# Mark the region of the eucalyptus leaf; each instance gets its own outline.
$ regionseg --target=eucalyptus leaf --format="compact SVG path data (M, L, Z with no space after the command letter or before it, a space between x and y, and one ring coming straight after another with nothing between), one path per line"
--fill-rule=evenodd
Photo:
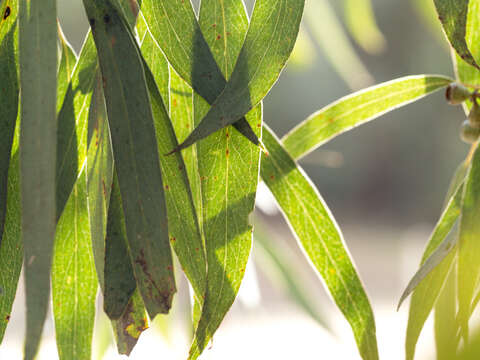
M22 212L22 233L24 246L26 297L26 329L25 360L33 359L37 352L45 319L47 314L50 289L50 272L56 221L55 190L56 136L57 127L56 116L57 30L56 0L37 1L19 0L19 46L20 84L22 91L21 107L20 160Z

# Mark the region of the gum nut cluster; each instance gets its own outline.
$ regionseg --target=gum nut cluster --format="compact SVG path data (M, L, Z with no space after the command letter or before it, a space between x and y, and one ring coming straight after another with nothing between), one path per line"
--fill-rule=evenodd
M463 141L471 144L477 142L480 137L480 107L477 101L478 95L476 90L472 92L466 87L457 83L452 83L447 87L446 94L446 98L449 104L458 105L468 100L472 101L473 104L470 110L467 120L464 121L461 126L460 136Z

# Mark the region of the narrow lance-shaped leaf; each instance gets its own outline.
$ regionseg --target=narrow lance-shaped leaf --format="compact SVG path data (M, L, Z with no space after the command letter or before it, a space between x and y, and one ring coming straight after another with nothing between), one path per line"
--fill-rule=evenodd
M105 244L107 217L109 207L113 170L113 161L108 124L106 115L105 102L103 95L102 80L98 75L89 113L89 128L91 132L91 139L87 161L87 170L88 204L91 227L92 246L96 270L102 293L104 293L105 285L104 274L105 270ZM131 297L124 312L118 320L111 321L119 353L129 355L138 341L139 334L148 327L143 301L137 289Z
M458 268L458 322L465 334L468 334L468 323L471 313L471 305L475 294L475 290L478 284L480 273L480 265L477 258L480 254L480 245L478 241L480 234L480 222L478 221L480 214L480 147L477 147L472 159L471 167L466 179L461 212L459 235Z
M464 61L480 70L480 68L476 62L476 61L469 49L466 39L467 16L469 9L469 0L434 0L434 1L440 21L450 43L460 57Z
M406 354L406 360L412 360L414 357L416 345L422 329L446 281L448 275L452 268L455 257L455 251L451 251L443 261L434 269L415 287L410 304L409 315L405 344ZM468 168L468 164L462 163L457 170L454 176L448 193L446 197L446 202L445 209L435 227L424 252L420 266L422 266L451 232L460 215L461 200L463 191L463 186L466 172ZM457 236L457 234L451 234L450 236Z
M210 104L214 102L219 93L224 89L226 81L211 54L195 16L192 5L190 1L174 0L157 1L153 0L143 0L142 5L143 13L152 35L175 70L192 88L204 97ZM234 125L244 136L255 144L259 144L258 138L242 116ZM234 64L236 57L229 60ZM211 24L214 28L217 24Z
M254 208L259 166L259 148L246 140L234 127L230 126L195 144L198 161L198 169L201 181L202 217L202 227L205 239L208 268L207 277L207 290L200 317L198 311L194 312L195 326L198 318L198 323L190 353L190 359L196 359L206 347L236 298L250 254L252 242L252 227L249 222L249 217ZM225 1L208 0L201 3L199 18L199 24L214 57L225 78L229 79L234 67L234 61L241 50L242 42L248 27L248 20L243 2L232 0ZM249 126L255 129L256 134L260 139L262 124L262 109L261 104L246 116ZM208 103L196 94L194 100L195 125L209 109Z
M20 148L21 191L22 197L22 231L24 247L26 294L26 332L25 359L33 359L36 355L48 307L50 288L50 273L56 218L55 193L56 135L56 97L57 45L56 0L35 1L21 0L19 10L19 41L20 81L22 94Z
M11 158L11 153L18 111L19 93L19 89L17 67L17 31L16 33L17 26L18 4L16 0L3 1L0 6L0 113L0 152L0 245L1 245L4 228L7 205L8 171Z
M59 46L61 54L59 63L59 67L57 75L57 114L62 108L65 96L70 85L71 77L74 71L75 66L77 62L77 57L73 49L66 39L59 22L58 24Z
M94 264L87 207L86 178L85 168L80 175L75 185L58 223L55 238L55 244L52 271L52 293L57 345L60 359L68 359L89 360L91 356L91 347L95 315L95 302L98 285Z
M311 115L287 134L282 140L286 149L293 158L297 159L306 155L318 147L335 137L355 127L372 120L388 112L420 99L448 85L452 80L446 77L431 75L419 75L406 77L394 80L377 85L352 94L340 99Z
M296 234L298 241L313 265L323 279L337 305L351 325L362 359L378 359L375 324L373 313L367 296L346 248L342 235L330 212L318 192L304 173L295 163L272 133L264 130L264 142L269 152L269 156L262 156L261 176L271 191L283 212L292 230Z
M255 6L249 28L242 48L229 81L223 90L201 122L189 136L176 150L180 150L237 121L258 104L266 95L277 80L287 61L293 49L298 33L304 7L304 0L257 0ZM220 38L228 34L219 34Z
M168 237L167 216L152 113L141 56L138 51L134 38L128 26L110 1L99 3L89 0L85 0L84 4L91 23L101 69L113 148L124 212L131 259L140 292L142 296L149 315L153 318L159 313L166 313L170 309L173 296L176 290L170 246Z

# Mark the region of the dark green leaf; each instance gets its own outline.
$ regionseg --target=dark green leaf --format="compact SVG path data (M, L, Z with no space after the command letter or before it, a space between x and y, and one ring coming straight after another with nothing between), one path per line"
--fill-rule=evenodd
M20 136L21 148L20 157L22 208L22 228L25 262L26 300L26 331L25 360L33 359L37 352L48 307L50 288L50 272L56 220L55 193L56 135L57 124L56 119L57 32L56 0L37 1L21 0L19 10L19 41L21 98L21 132Z
M304 0L257 0L247 34L230 79L223 90L201 122L189 136L176 150L185 148L215 132L235 122L240 119L263 99L277 80L291 53L297 37L304 6ZM225 41L228 33L216 35L215 41Z
M0 144L0 246L4 229L7 206L8 171L11 158L11 153L16 121L17 120L19 96L19 89L17 69L17 43L16 39L17 35L16 29L18 10L18 4L16 0L3 1L0 8L0 95L0 135L1 139Z
M175 287L172 259L168 235L166 208L153 119L141 56L132 33L120 14L110 2L98 3L91 0L84 1L88 17L93 25L93 32L101 69L114 155L125 216L125 220L131 258L138 286L148 312L153 319L158 313L166 313L170 309Z
M469 64L479 69L480 69L468 47L466 40L467 17L469 9L469 0L434 0L438 15L450 43L460 57L462 59Z
M282 139L285 147L291 156L296 159L304 156L333 138L355 127L372 120L388 112L417 100L448 85L452 80L443 76L425 75L411 76L394 80L365 89L340 99L313 114L293 129Z
M375 324L373 313L368 298L348 253L341 233L331 214L320 195L309 179L296 164L273 134L264 126L264 142L270 155L262 155L261 176L274 196L303 249L315 268L323 279L337 305L351 325L362 359L378 359Z

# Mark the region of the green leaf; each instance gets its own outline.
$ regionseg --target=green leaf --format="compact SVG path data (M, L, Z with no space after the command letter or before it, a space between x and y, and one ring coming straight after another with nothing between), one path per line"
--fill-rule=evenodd
M23 251L21 231L21 211L19 161L19 153L18 149L19 145L20 121L17 121L12 149L12 155L9 168L8 177L8 183L7 202L5 223L2 241L0 248L0 282L0 344L2 340L9 321L13 302L14 301L23 261Z
M306 1L305 18L305 23L316 41L322 50L324 55L328 60L334 69L350 88L355 90L370 85L375 81L355 50L348 36L336 15L334 10L328 0Z
M349 28L351 34L362 48L369 53L374 54L378 54L385 50L386 46L386 41L376 22L371 0L345 0L344 5L346 23Z
M95 316L95 303L98 285L93 258L87 204L86 179L86 172L82 171L75 185L58 223L55 238L54 254L52 268L52 293L57 345L60 359L82 359L89 360L91 356L91 346Z
M26 302L26 332L25 359L33 359L37 352L48 307L50 287L50 271L56 221L55 192L56 135L56 105L57 43L56 0L35 1L21 0L19 10L19 42L20 80L22 97L20 142L21 142L20 162L22 205L22 228L25 262Z
M270 155L262 155L261 176L274 196L297 239L316 270L323 279L337 305L351 325L362 359L378 359L375 324L373 313L367 296L346 248L342 235L329 210L318 192L306 175L296 164L273 134L264 127L264 142Z
M104 89L116 168L123 205L128 240L131 258L138 286L149 315L153 318L159 313L166 313L170 309L175 287L172 258L168 236L167 215L152 112L146 82L142 59L131 31L111 2L98 3L91 0L85 0L84 3L90 23L93 24L93 34L97 50L104 83Z
M452 268L455 258L455 251L451 251L448 256L418 284L413 293L410 304L409 315L405 345L406 349L406 359L413 359L418 338L425 323L431 311L434 306ZM466 172L468 168L467 164L462 163L457 170L454 176L448 193L446 197L447 201L443 212L433 231L427 246L424 252L420 266L422 266L451 232L460 215L464 180ZM450 236L457 236L455 233Z
M71 79L77 60L76 54L71 46L68 42L64 35L60 24L58 24L58 32L60 44L61 58L60 56L59 68L57 76L57 115L61 109L63 105L64 99L70 84Z
M0 246L1 244L3 235L7 205L8 173L9 165L11 158L13 141L16 121L18 113L19 93L19 89L17 67L17 31L16 33L17 26L18 4L16 0L4 1L0 6L0 95L0 120L0 136L2 140L0 143Z
M468 333L468 323L471 313L471 306L480 273L480 266L478 260L480 253L480 245L478 241L480 234L480 222L478 221L480 208L480 148L477 147L472 159L471 167L466 178L461 214L459 234L458 269L458 321L465 333Z
M450 43L460 57L464 61L480 70L480 69L474 57L470 51L466 39L467 16L469 9L469 0L434 0L438 15L448 39Z
M406 77L383 83L352 94L338 100L313 114L293 129L282 139L285 147L291 156L296 159L304 156L336 136L364 123L372 120L388 112L417 100L448 85L452 80L443 76L427 75Z
M298 33L304 6L304 0L257 0L247 34L230 79L222 92L215 101L209 111L188 138L174 150L181 150L240 119L263 99L277 80L286 63L293 49ZM225 41L229 34L218 34L214 41Z
M104 271L104 310L110 319L119 319L124 312L136 288L136 283L131 263L125 226L125 221L122 206L122 202L116 174L115 173L111 193L107 222L107 231L105 240Z

